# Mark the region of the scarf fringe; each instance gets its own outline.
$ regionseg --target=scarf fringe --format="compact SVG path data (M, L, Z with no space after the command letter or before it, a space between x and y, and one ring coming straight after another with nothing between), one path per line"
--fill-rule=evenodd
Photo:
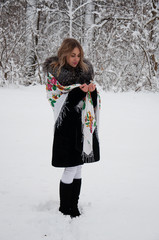
M94 158L94 156L93 151L88 155L84 152L82 152L82 159L84 163L90 163L95 161Z
M62 125L63 120L67 114L66 112L70 110L66 107L67 101L68 100L66 100L61 109L58 117L55 123L55 125L57 128Z

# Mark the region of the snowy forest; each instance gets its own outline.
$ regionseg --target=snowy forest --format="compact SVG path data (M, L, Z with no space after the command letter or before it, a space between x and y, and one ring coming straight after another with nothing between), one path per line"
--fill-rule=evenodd
M20 85L45 84L45 78L42 69L42 64L47 57L57 54L57 50L64 38L69 37L73 37L80 41L84 49L85 55L92 62L95 72L95 81L106 91L120 92L131 91L146 91L159 92L159 0L54 0L0 0L0 86L12 84Z

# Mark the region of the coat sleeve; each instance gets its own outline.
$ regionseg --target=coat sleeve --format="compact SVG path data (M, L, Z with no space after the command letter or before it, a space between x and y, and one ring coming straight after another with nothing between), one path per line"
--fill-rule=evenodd
M93 103L94 109L96 107L97 103L97 90L95 89L92 93L91 91L91 95Z
M69 104L71 107L76 107L74 106L78 105L79 102L86 96L86 92L84 92L78 87L75 88L69 92L67 100Z

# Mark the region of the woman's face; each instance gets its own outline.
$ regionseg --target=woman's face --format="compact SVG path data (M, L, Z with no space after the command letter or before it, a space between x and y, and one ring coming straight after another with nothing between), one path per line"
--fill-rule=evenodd
M71 53L66 57L66 60L69 65L73 67L76 67L78 64L80 60L80 52L78 48L76 46Z

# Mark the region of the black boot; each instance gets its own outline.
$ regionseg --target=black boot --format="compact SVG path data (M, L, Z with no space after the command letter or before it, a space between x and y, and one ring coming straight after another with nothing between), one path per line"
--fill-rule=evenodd
M60 204L59 211L63 213L65 215L71 215L71 201L72 191L73 183L69 184L66 184L61 181L60 182L60 187L59 191L60 195Z
M72 184L72 191L71 206L71 215L72 219L74 217L80 216L81 215L78 208L78 203L81 187L81 181L83 180L79 179L74 179L73 183Z

